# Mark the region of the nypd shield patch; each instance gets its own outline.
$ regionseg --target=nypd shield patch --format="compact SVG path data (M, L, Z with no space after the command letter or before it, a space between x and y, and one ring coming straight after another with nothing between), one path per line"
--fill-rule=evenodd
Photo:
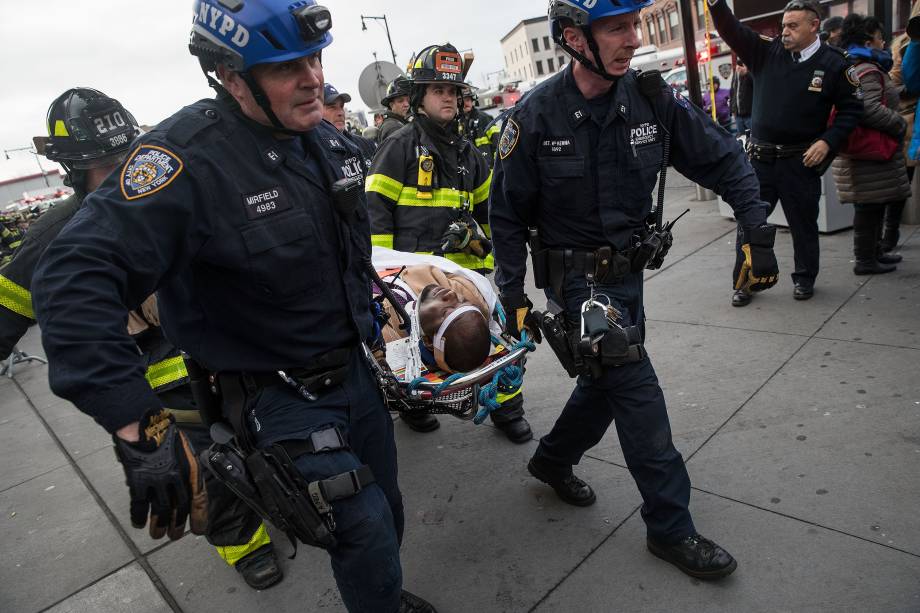
M501 159L506 159L514 149L518 142L520 134L520 129L518 125L512 118L508 118L500 138L498 149L499 154Z
M128 159L122 171L121 178L121 189L124 196L127 200L135 200L152 194L164 188L180 174L184 166L180 158L174 153L162 147L151 145L141 145Z

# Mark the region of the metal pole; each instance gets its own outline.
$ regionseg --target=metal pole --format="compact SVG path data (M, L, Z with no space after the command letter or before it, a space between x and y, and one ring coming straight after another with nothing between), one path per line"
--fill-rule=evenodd
M394 49L393 47L387 20L385 13L383 19L388 40L390 48L393 61L394 64L398 65Z
M691 0L679 0L684 49L689 95L691 102L701 108L702 102L699 71L697 61L695 42L695 33L691 8Z

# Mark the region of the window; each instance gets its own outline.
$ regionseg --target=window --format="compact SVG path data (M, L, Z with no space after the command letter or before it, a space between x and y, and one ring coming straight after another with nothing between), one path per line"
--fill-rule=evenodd
M657 19L659 40L663 43L666 41L666 30L665 19L664 15L658 13Z
M646 27L648 31L648 38L649 44L653 45L657 45L657 40L654 27L653 22L651 18L646 20Z
M550 41L548 36L544 36L543 39L544 50L549 50L550 48Z
M561 70L564 65L565 63L564 59L565 60L564 56L559 56L558 59L558 65Z
M544 74L543 65L542 61L538 60L536 63L537 74L539 75L543 75Z
M673 10L668 13L668 19L670 27L670 39L675 40L681 38L679 23L679 19L678 14L676 10Z
M697 30L703 29L705 24L704 19L704 13L703 0L696 0L697 26Z
M532 48L534 52L539 52L539 42L537 38L533 38L532 40L531 38Z
M551 72L555 72L554 61L553 57L546 60L548 61L547 62L548 72L553 73Z

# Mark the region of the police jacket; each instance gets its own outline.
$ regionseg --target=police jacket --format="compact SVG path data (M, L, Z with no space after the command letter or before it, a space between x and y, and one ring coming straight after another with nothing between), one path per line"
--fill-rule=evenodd
M652 194L662 162L664 131L670 132L670 161L679 173L721 195L733 207L737 220L747 228L764 222L768 208L759 198L759 183L738 142L699 109L671 90L654 72L656 94L651 100L640 93L636 72L630 70L614 84L603 124L599 124L574 81L572 62L565 70L540 84L515 106L503 127L490 195L490 221L497 264L496 282L503 293L523 292L528 227L537 227L543 247L562 249L595 249L606 245L622 251L630 247L631 235L642 229L652 209Z
M863 111L862 101L858 96L858 80L849 67L841 50L822 43L817 52L806 60L795 63L791 53L783 47L781 37L766 39L736 19L725 0L719 0L711 8L714 23L720 35L748 67L754 81L752 117L752 137L757 141L774 144L808 145L819 139L823 140L836 152L856 126ZM831 109L836 107L836 116L832 125L827 126Z
M384 120L378 128L377 141L378 146L382 144L386 139L408 123L408 119L390 111L384 113Z
M464 136L474 143L485 158L490 168L494 165L494 159L498 144L500 130L498 122L493 123L493 118L473 106L470 113L465 115L462 122Z
M49 244L76 212L82 200L82 196L74 194L47 211L31 224L12 260L0 270L0 360L6 359L35 319L33 310L31 290L33 274L40 258Z
M475 220L488 232L488 212L487 203L490 179L490 171L482 156L468 140L438 126L421 114L380 145L374 159L366 187L373 244L402 251L431 253L439 250L442 237L450 224L460 218L463 207L467 207ZM464 253L445 253L445 257L467 268L478 270L490 270L494 267L491 254L483 259Z
M278 140L271 131L244 118L233 103L223 98L201 101L183 109L138 139L122 170L113 173L84 205L45 253L37 271L33 299L50 363L50 387L112 432L161 405L148 384L135 344L125 330L125 313L158 289L160 318L167 337L210 370L268 371L309 365L312 358L371 337L370 288L362 263L370 257L369 228L364 205L340 221L330 196L330 183L361 166L360 153L326 122L299 138Z

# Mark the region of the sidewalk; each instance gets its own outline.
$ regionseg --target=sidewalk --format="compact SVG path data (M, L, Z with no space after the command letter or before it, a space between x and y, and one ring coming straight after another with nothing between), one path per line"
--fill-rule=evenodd
M613 428L576 470L597 490L598 503L586 509L567 506L526 473L525 464L538 443L512 446L492 427L441 416L442 429L422 436L396 423L407 524L402 553L406 587L430 600L440 612L789 611L919 612L920 603L920 226L905 227L904 262L896 273L874 277L853 276L851 231L821 237L822 269L812 301L792 301L792 248L788 231L777 234L781 282L742 310L729 306L735 224L720 217L715 202L692 202L694 190L678 179L668 191L666 220L691 207L676 227L676 241L663 269L647 276L648 346L668 400L675 443L686 459L694 487L691 505L698 530L723 545L739 559L739 569L728 580L713 584L695 581L646 552L638 491L628 473ZM127 490L108 435L90 419L49 392L45 365L25 365L0 383L0 612L343 611L324 552L301 546L294 561L282 534L275 538L286 579L263 593L251 591L202 538L189 535L177 542L155 541L129 525ZM573 386L544 345L528 361L524 406L537 436L547 433ZM42 353L36 327L20 344L28 352Z

